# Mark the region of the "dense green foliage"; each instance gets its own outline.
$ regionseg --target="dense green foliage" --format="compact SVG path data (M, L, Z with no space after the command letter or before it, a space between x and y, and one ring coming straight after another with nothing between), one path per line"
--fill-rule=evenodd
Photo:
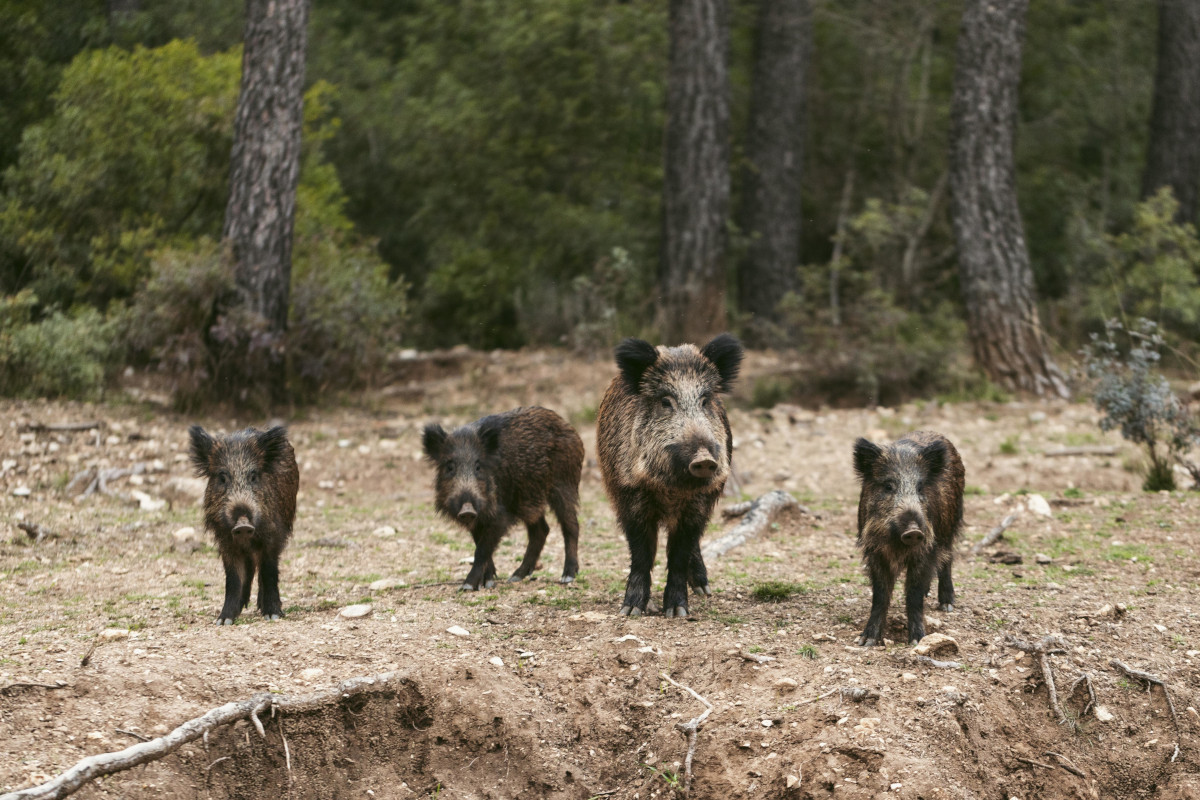
M659 253L667 31L665 3L599 0L329 0L312 10L304 161L298 208L289 362L298 388L305 393L378 374L389 348L401 340L418 345L560 343L594 349L632 332L650 336ZM116 357L97 357L99 381L125 358L167 371L194 394L222 370L211 340L225 330L211 312L231 280L217 244L225 204L243 8L240 0L168 0L115 20L101 2L11 0L0 13L0 292L23 298L7 302L4 358L42 338L11 338L20 327L104 326ZM828 399L889 402L915 394L988 392L967 358L945 176L959 0L815 0L805 129L802 291L786 299L794 333L813 367L802 383ZM1017 160L1019 193L1044 323L1067 354L1114 315L1150 316L1172 344L1196 340L1200 327L1196 231L1170 221L1169 197L1138 205L1155 61L1156 3L1046 0L1030 5L1024 53ZM734 210L737 200L754 53L755 2L733 0ZM39 392L82 392L79 372ZM732 266L744 242L732 224ZM831 261L841 221L841 258Z

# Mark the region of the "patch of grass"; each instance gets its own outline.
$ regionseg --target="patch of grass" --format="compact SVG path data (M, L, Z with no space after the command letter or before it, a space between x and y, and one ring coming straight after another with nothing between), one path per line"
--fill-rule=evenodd
M1018 452L1018 436L1014 434L1009 436L1000 444L999 449L1000 454L1007 455L1016 455Z
M755 585L751 593L757 600L764 602L780 602L787 599L796 594L806 594L811 588L805 584L780 581L769 581Z
M980 487L968 484L964 488L964 495L969 496L981 496L987 493Z
M814 660L819 657L819 651L813 644L804 644L797 651L797 655L807 659Z
M1104 554L1104 559L1112 561L1129 561L1133 559L1149 562L1153 560L1149 556L1147 549L1144 545L1126 543L1117 545L1110 546Z
M730 626L743 624L745 620L735 615L718 613L711 614L711 618L725 625Z
M1075 487L1071 487L1063 491L1063 496L1067 498L1082 498L1085 496L1083 491Z

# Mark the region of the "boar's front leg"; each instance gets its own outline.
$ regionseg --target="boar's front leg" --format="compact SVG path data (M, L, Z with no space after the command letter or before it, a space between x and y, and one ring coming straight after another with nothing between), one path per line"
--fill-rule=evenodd
M536 568L537 563L549 533L549 527L544 515L534 522L526 524L528 535L528 544L522 562L512 574L509 580L514 582L522 580L530 575Z
M278 583L279 573L279 553L268 551L263 554L259 567L259 588L257 605L264 618L274 621L282 618L283 613Z
M688 570L688 583L697 594L707 597L712 595L709 585L706 567L702 555L699 541L697 541L690 558Z
M619 612L621 616L639 617L645 612L650 596L650 577L657 548L658 516L652 512L635 492L621 493L614 504L617 508L619 520L625 533L630 553L630 570L623 603Z
M944 612L952 612L954 608L955 594L951 573L952 569L952 554L948 554L945 563L939 568L938 577L938 610Z
M240 554L222 554L222 559L225 572L225 594L224 603L216 624L221 625L232 625L244 606L244 597L248 594L250 582L249 577L246 573L245 560Z
M664 594L664 616L682 618L688 617L687 592L689 578L694 577L693 568L695 560L699 560L700 570L704 570L703 560L699 556L699 542L707 521L707 515L698 509L688 509L682 515L676 528L669 533L667 544L667 578ZM702 575L707 589L707 578L705 570Z
M910 564L907 571L905 588L908 635L908 644L913 645L919 642L925 636L924 623L924 606L925 598L929 591L935 571L933 563L926 562L921 564Z
M493 555L497 545L504 533L504 529L488 528L473 530L472 534L476 545L473 565L459 591L477 591L482 583L487 589L494 586L495 569L492 560Z
M868 647L883 643L883 631L895 584L896 577L886 560L879 558L873 558L868 561L868 570L872 588L872 602L870 614L867 624L857 643L861 646Z

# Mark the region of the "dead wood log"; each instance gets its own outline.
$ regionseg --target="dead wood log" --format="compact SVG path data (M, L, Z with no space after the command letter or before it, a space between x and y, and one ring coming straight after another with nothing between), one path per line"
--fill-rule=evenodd
M1109 457L1117 455L1117 448L1110 446L1080 446L1076 447L1065 447L1054 450L1049 450L1042 453L1046 457L1060 457L1086 455L1097 456L1105 456Z
M917 663L936 668L949 669L961 669L963 665L959 662L953 661L945 661L937 660L927 656L919 655L915 655L914 658Z
M803 509L791 495L782 491L774 490L766 493L753 502L745 512L742 520L728 533L718 539L703 546L702 554L705 559L715 559L760 534L767 528L778 514L787 509Z
M666 672L661 672L660 676L673 685L687 692L706 706L705 711L697 717L686 723L677 723L676 728L686 735L688 742L688 748L684 764L684 782L683 789L685 795L689 794L692 776L692 766L698 739L698 730L714 708L710 702L690 688L682 685L671 678Z
M1007 516L983 538L980 542L976 544L972 550L973 554L977 554L984 548L989 546L999 540L1003 534L1020 516L1020 512L1013 512Z
M190 742L205 736L212 729L241 720L254 718L262 711L298 712L316 709L355 695L392 691L411 681L406 673L390 672L371 676L350 679L329 690L295 696L260 693L244 700L228 703L184 723L165 736L133 745L120 751L95 755L83 759L74 766L46 783L0 795L0 800L58 799L72 794L94 779L162 758Z
M99 428L104 424L98 420L93 422L63 423L53 423L49 424L38 422L27 423L19 428L23 432L32 432L36 433L47 432L80 432Z

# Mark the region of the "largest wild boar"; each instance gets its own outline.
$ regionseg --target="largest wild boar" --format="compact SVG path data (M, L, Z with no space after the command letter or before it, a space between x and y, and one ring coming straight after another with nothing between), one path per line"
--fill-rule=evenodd
M263 432L252 428L224 436L212 436L199 426L190 428L191 458L199 476L208 478L204 499L204 518L207 529L213 533L225 570L225 600L216 624L231 625L249 601L255 571L259 576L258 607L264 617L275 621L283 615L278 585L280 556L292 533L299 479L297 463L285 429L277 426Z
M650 593L650 576L656 554L659 526L667 528L667 576L663 606L667 617L687 617L688 611L687 585L703 595L710 594L706 570L700 550L700 539L731 470L732 433L720 396L731 389L744 354L739 341L724 333L701 348L691 344L657 348L642 340L626 339L614 350L619 373L611 382L598 410L598 453L604 484L629 545L631 564L621 615L639 616L646 611Z

